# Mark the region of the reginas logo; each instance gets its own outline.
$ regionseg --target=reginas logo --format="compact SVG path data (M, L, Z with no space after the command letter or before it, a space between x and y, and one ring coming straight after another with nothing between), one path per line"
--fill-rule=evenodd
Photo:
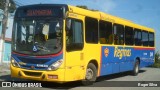
M122 59L122 57L126 57L124 56L129 57L131 56L131 49L122 49L124 48L121 49L117 47L115 47L114 53L114 57L119 57L119 59Z
M107 58L109 54L109 49L107 47L105 50L104 48L104 53Z

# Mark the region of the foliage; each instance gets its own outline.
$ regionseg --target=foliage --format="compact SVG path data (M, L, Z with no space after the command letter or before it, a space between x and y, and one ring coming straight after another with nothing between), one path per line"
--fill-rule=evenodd
M77 7L85 9L88 9L88 7L84 5L79 5L75 6Z
M155 62L153 66L153 67L160 68L160 54L158 50L155 54Z
M16 7L16 5L14 1L12 0L10 0L10 3L9 12L12 13L15 11ZM0 9L4 10L5 8L5 4L6 0L0 0Z
M89 9L87 6L83 5L79 5L75 6L77 7L89 10L94 11L99 11L94 9Z
M155 63L160 63L160 54L158 50L155 55Z
M159 68L160 68L160 63L154 63L152 67Z

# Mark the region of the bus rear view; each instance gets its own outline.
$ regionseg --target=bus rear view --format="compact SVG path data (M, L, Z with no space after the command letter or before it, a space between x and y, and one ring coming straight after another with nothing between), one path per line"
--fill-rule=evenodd
M47 81L54 79L54 81L63 81L64 79L64 75L63 46L63 25L64 21L63 21L65 10L67 9L65 5L42 5L41 4L37 5L23 6L18 8L15 14L14 21L12 39L12 49L11 70L11 76L14 77L29 79Z

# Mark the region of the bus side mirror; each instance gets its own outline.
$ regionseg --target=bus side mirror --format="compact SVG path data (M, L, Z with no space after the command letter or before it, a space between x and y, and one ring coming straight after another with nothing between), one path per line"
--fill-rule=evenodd
M65 27L66 32L69 32L67 33L71 32L71 26L72 20L70 19L66 19L66 29Z

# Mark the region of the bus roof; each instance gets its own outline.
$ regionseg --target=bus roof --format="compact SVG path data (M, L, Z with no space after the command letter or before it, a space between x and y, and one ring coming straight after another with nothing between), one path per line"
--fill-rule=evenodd
M67 5L65 4L30 4L32 5L28 5L20 6L16 9L27 8L40 7L50 7L54 6L65 7L67 8Z
M99 19L100 20L110 21L110 22L119 24L123 24L123 25L132 27L143 30L153 32L155 31L151 28L147 28L149 27L144 26L134 23L133 22L119 17L108 14L103 12L97 11L93 11L85 9L84 9L77 7L69 5L68 4L68 8L69 12L71 12L82 15L90 17Z
M113 23L121 24L132 27L137 28L142 30L151 31L149 32L153 32L155 31L151 28L146 27L138 24L136 24L131 21L115 16L102 12L98 11L93 11L85 9L80 8L78 7L65 4L34 4L36 5L31 5L21 6L18 8L17 9L17 10L20 9L28 8L39 7L39 6L44 7L49 7L56 6L65 7L67 11L82 15L98 19L98 20L102 20L109 21Z

